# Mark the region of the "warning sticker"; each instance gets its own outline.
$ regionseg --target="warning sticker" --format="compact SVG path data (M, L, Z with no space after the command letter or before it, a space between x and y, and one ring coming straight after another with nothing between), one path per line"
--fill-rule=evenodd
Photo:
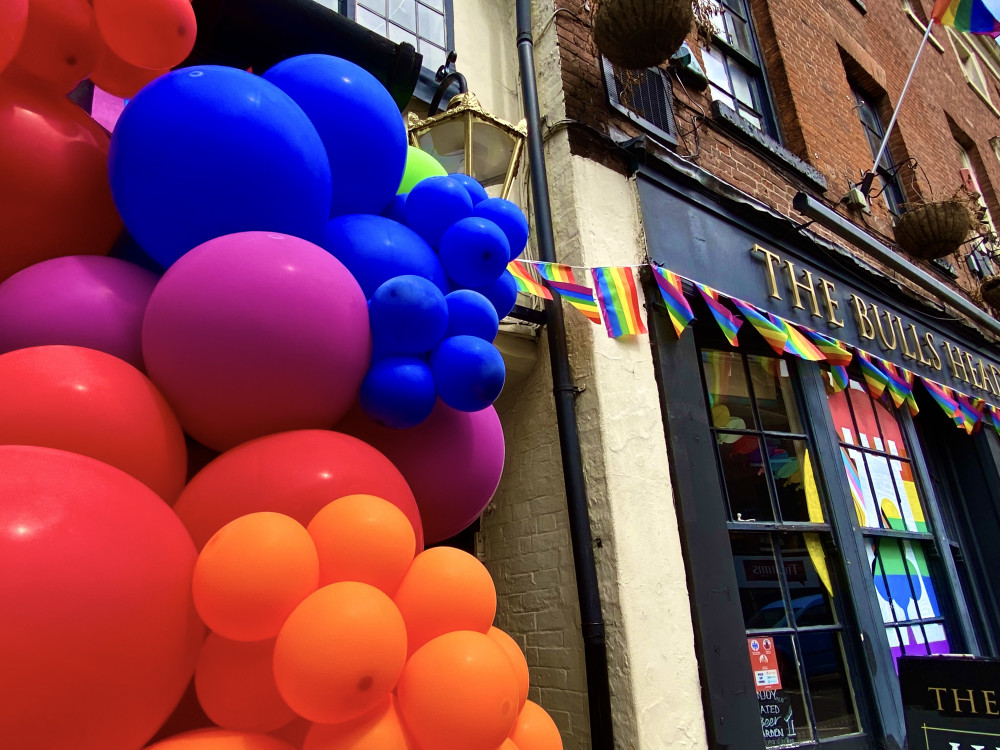
M773 639L767 636L756 636L747 638L749 655L754 675L755 688L758 693L769 690L780 690L782 686Z

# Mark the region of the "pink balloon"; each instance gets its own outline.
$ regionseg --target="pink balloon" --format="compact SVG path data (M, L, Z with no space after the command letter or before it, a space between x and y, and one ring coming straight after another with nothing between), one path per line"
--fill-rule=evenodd
M143 368L140 334L145 307L158 279L152 272L123 260L102 256L85 255L60 257L34 264L0 283L0 353L36 346L53 345L70 345L99 350L117 357L139 369Z
M407 430L397 430L384 427L367 418L357 406L336 429L360 438L387 456L403 475L414 494L420 513L426 543L430 544L447 539L469 526L488 504L499 483L504 463L504 436L494 407L471 413L456 411L439 400L430 417L418 426Z
M0 73L4 70L9 62L14 58L22 42L27 24L28 8L28 0L0 0Z
M142 345L147 372L172 404L184 429L196 440L220 452L257 437L288 430L332 427L352 407L370 361L371 341L366 300L355 278L336 258L314 244L292 236L268 232L243 232L213 239L188 252L170 268L152 293L143 322Z

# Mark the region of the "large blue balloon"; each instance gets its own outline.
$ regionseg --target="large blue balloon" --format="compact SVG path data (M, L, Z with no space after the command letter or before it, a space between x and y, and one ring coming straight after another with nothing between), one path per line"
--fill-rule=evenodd
M377 289L370 300L369 315L375 356L382 357L394 354L424 354L430 352L443 339L448 323L448 306L443 294L433 283L419 276L411 275L401 275L388 280Z
M408 193L402 193L395 196L393 200L381 214L385 217L401 223L405 223L405 218L404 207Z
M510 246L510 253L509 260L515 260L525 249L529 233L529 227L526 217L519 207L511 201L500 198L489 198L475 205L473 215L487 219L499 226L506 236Z
M340 58L319 54L308 54L287 59L269 69L263 76L289 95L306 113L318 131L328 155L333 177L332 199L330 216L359 213L381 214L393 199L402 178L407 155L407 136L402 117L390 94L377 79L361 67Z
M430 368L423 360L412 357L393 357L380 360L372 365L363 382L360 393L360 405L368 417L390 428L405 429L418 425L428 417L435 406L437 395Z
M454 223L472 214L472 201L467 190L457 181L447 176L432 176L419 181L408 194L404 207L404 214L407 226L414 230L432 246L436 248L444 232Z
M169 72L144 88L125 109L112 135L109 158L110 180L115 203L130 233L150 256L166 268L191 248L215 237L252 230L271 231L317 241L328 218L332 176L320 136L302 110L284 92L258 76L230 67L201 66Z
M455 173L448 175L453 179L457 181L465 187L471 199L474 206L485 200L489 197L485 189L479 182L472 177L461 173Z
M505 380L505 365L500 353L492 344L474 336L460 335L447 338L431 354L430 365L439 397L449 406L459 411L474 412L484 409L492 404L500 394Z
M513 309L517 300L517 289L515 280L510 271L504 271L500 278L491 285L476 290L490 301L496 310L499 320L505 318Z
M503 273L509 261L509 244L504 234L497 225L485 219L477 217L468 217L453 224L444 232L439 243L438 252L446 276L461 287L474 288L490 285Z
M448 307L448 325L445 336L470 335L492 342L498 333L499 319L496 311L491 302L481 294L472 290L462 289L451 292L445 297Z
M357 214L332 218L327 224L320 244L346 266L358 282L367 298L371 298L377 288L396 275L416 275L432 281L443 294L450 290L440 261L431 247L417 234L405 226L388 218L365 214Z

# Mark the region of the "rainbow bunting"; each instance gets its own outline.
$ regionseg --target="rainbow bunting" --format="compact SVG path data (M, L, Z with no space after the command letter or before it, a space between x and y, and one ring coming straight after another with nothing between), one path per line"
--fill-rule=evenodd
M712 288L696 282L695 285L730 345L734 347L739 347L737 334L742 324L740 319L723 306L719 298L719 292Z
M982 410L984 403L981 399L975 399L960 393L956 393L956 399L959 407L955 417L956 424L960 427L964 428L967 434L971 435L978 431L981 426L983 417Z
M887 389L895 407L900 408L907 400L911 393L912 388L901 372L902 368L897 368L897 366L880 358L872 357L873 360L887 377Z
M562 264L541 262L531 262L543 279L567 302L582 313L592 322L596 324L601 324L600 311L592 290L588 287L577 283L571 267Z
M652 270L663 301L678 339L694 318L694 314L688 301L684 296L680 276L664 268L655 265L651 265Z
M777 354L783 354L785 350L785 345L788 337L784 330L771 321L764 313L748 303L736 298L730 299L746 320L754 327Z
M889 378L872 360L871 355L859 349L857 351L857 360L861 369L864 381L869 392L872 397L877 400L882 396L885 391L888 384Z
M547 299L552 301L552 293L541 284L533 279L526 266L520 260L512 260L508 265L508 270L514 278L516 286L518 292Z
M823 354L830 365L845 368L851 363L853 356L849 350L840 342L830 337L806 327L802 325L802 329L812 342Z
M768 316L774 324L778 326L787 336L783 352L797 356L804 360L817 362L826 360L825 354L815 345L791 322L777 316L769 314Z
M986 413L988 416L990 422L1000 436L1000 409L991 404L986 404Z
M996 37L1000 32L1000 25L997 18L999 9L995 0L937 0L933 7L931 16L933 20L942 25L952 27L959 31L977 34L983 34Z
M829 369L834 393L838 393L844 390L849 385L849 375L845 366L835 365L830 365Z
M942 409L950 419L955 419L956 414L960 408L956 399L950 389L927 378L921 376L921 381L928 393Z
M915 417L919 412L919 407L916 402L916 397L914 391L914 382L915 378L914 373L904 368L898 368L901 372L904 379L909 389L906 399L906 404L910 413L911 417Z
M630 267L596 267L591 269L597 301L601 309L608 335L613 338L629 335L646 334L647 330L643 322L634 275Z

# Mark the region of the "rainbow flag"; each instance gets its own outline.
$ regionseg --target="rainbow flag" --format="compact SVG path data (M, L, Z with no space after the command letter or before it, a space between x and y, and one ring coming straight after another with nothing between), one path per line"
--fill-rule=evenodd
M791 322L777 316L769 315L770 320L785 333L787 337L784 347L784 352L797 356L805 360L817 362L826 360L825 355Z
M800 326L812 342L823 354L830 365L845 368L851 363L853 356L845 345L833 338L804 326Z
M694 314L683 292L681 280L678 275L664 268L654 265L650 265L663 301L678 339L694 318Z
M634 275L630 267L596 267L591 269L597 301L601 309L608 335L613 338L629 335L646 334L647 330L643 322Z
M986 414L997 433L1000 434L1000 409L991 404L986 404Z
M571 268L563 264L540 262L530 262L546 282L559 293L564 300L582 313L593 323L600 324L601 320L599 307L593 292L589 287L578 284Z
M982 399L973 398L960 393L956 393L956 398L959 408L956 413L955 420L957 425L965 430L967 434L971 435L978 431L981 426L983 417L982 410L984 403Z
M730 299L743 316L760 334L776 353L780 355L785 352L785 345L788 337L784 330L778 326L761 311L744 301L734 298Z
M921 377L921 381L928 393L942 409L950 419L954 419L960 407L951 389L925 377Z
M834 393L838 393L844 390L849 384L849 375L845 366L835 365L830 365L829 369L831 378L832 386Z
M1000 24L997 17L1000 13L1000 7L995 0L936 0L931 13L932 20L942 25L952 27L959 31L977 34L983 34L996 37L1000 32Z
M912 417L916 417L919 412L919 406L917 405L914 390L914 382L915 378L914 373L904 368L899 368L909 388L909 392L906 398L906 404Z
M719 292L712 288L696 282L695 285L726 338L733 347L739 347L737 334L742 324L740 319L723 306L719 298Z
M508 270L514 278L516 286L518 292L547 299L552 301L552 296L551 292L533 278L530 274L526 266L519 260L513 260L508 265Z
M887 377L887 389L895 407L900 408L911 394L912 388L903 375L900 368L891 363L879 358L872 357L873 360Z
M883 394L887 388L889 377L872 361L872 356L858 348L857 352L858 360L866 386L872 398L878 400Z

